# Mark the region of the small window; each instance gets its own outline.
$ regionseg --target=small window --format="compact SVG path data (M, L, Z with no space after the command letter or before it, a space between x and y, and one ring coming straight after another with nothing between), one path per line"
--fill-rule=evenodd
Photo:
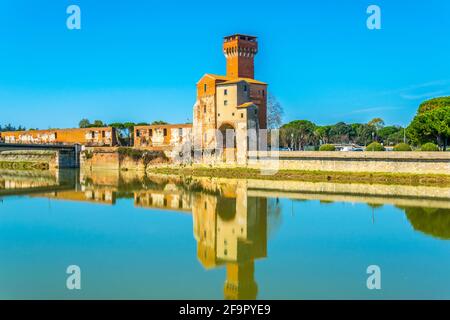
M228 105L228 101L226 100L224 100L224 106L227 106Z
M207 84L204 84L204 92L208 91L207 90Z
M136 130L136 136L139 137L141 136L140 131L141 130Z
M153 134L153 129L149 129L149 136L152 136Z
M105 138L105 131L102 131L102 138Z
M55 131L54 136L54 138L57 139L57 133Z
M228 90L226 88L224 91L224 95L228 95Z
M256 110L255 108L254 113L257 114L258 112L257 108Z
M244 85L244 92L247 92L248 88L247 89L247 85Z
M262 95L264 98L265 94L265 90L262 90Z
M232 113L232 116L235 116L235 113Z
M168 136L167 135L167 129L165 128L164 127L163 132L164 137Z
M183 129L181 128L179 128L178 131L179 136L182 136L183 134Z
M244 118L244 113L241 113L241 118Z
M204 113L208 112L205 110L207 110L205 105L204 108Z
M218 113L218 117L220 117L220 113Z

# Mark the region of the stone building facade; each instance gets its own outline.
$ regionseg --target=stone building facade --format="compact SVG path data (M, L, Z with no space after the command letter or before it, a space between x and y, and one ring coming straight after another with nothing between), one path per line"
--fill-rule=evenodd
M157 150L171 150L192 140L192 124L175 124L173 125L160 125L138 126L134 126L134 147L139 148Z
M233 149L239 163L246 160L249 147L248 132L253 129L257 133L259 129L266 129L267 125L266 119L267 111L267 84L254 79L254 58L258 51L258 45L256 37L237 34L224 37L223 50L226 60L227 75L205 74L197 84L197 98L193 112L193 128L194 148L198 150L204 150L220 148Z
M117 141L116 130L112 127L97 127L93 128L58 129L40 130L15 131L7 132L0 132L0 141L4 143L33 144L78 144L88 146L117 146Z

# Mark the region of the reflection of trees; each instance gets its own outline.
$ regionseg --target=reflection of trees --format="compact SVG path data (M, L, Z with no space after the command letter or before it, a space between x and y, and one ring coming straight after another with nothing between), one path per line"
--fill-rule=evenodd
M437 238L446 240L450 239L450 209L436 208L428 208L406 207L401 208L405 211L406 216L413 227L415 231L419 231Z
M373 209L378 209L384 206L384 204L371 203L367 203L367 205Z

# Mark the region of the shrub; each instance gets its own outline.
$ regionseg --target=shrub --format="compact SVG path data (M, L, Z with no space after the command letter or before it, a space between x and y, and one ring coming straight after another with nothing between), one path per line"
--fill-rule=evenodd
M412 151L412 149L410 145L405 143L400 143L395 146L394 147L394 151Z
M366 147L366 151L385 151L385 150L384 146L377 142L373 142Z
M426 143L421 146L421 151L439 151L439 149L437 145L433 143Z
M319 151L336 151L336 149L334 145L328 144L324 144L320 146Z

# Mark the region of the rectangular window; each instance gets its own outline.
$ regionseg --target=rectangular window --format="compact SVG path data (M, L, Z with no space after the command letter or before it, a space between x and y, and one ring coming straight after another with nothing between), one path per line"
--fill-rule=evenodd
M165 128L164 127L163 132L164 137L168 136L167 135L167 129Z
M224 106L227 106L228 105L228 101L226 100L224 100Z
M153 134L153 130L151 129L149 129L149 136L152 136Z
M228 90L226 88L224 91L224 95L228 95Z
M136 136L139 137L140 137L140 130L136 130Z
M244 92L247 92L248 88L247 89L247 85L244 85Z
M207 90L207 84L204 84L204 92L208 91Z
M105 138L105 131L102 131L102 138Z
M241 118L244 118L244 113L241 113Z
M181 128L179 128L178 132L179 136L182 136L183 134L183 129Z

